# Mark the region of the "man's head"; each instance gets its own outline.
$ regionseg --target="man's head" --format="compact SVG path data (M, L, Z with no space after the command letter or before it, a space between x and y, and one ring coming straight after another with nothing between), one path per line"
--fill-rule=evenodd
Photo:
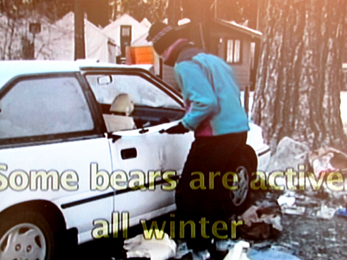
M147 41L151 41L153 45L154 50L156 51L158 55L162 55L170 46L176 42L179 38L177 31L172 27L164 23L160 22L155 22L151 27L148 34Z

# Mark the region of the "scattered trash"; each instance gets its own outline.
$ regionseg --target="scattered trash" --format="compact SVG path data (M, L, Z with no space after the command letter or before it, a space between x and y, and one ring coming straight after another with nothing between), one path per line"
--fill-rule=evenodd
M318 207L320 206L320 202L318 198L317 200L317 193L315 192L310 195L312 196L308 196L309 194L308 190L307 192L306 190L307 196L302 196L304 195L298 196L295 195L295 199L296 199L295 205L300 206L302 206L308 208Z
M282 212L283 214L298 215L302 215L305 213L306 207L297 205L296 202L300 203L302 205L308 204L304 201L306 201L306 197L303 195L296 194L292 192L291 192L280 196L277 200L278 204L281 206Z
M177 246L176 255L173 257L176 259L182 259L183 256L188 254L193 250L188 249L187 244L186 242L182 241L177 241Z
M233 240L229 239L225 240L220 240L216 241L215 246L216 244L216 250L219 251L227 251L227 250L232 248L237 243Z
M266 260L274 259L289 260L300 260L299 255L303 259L329 259L331 251L342 257L333 259L343 259L347 254L347 237L341 237L341 233L344 227L343 219L334 218L334 216L347 218L347 193L340 192L333 195L324 190L318 191L309 189L300 191L287 190L285 194L271 191L267 192L262 202L259 197L254 205L247 209L239 218L243 220L243 224L238 227L239 237L243 239L251 239L252 246L246 241L236 241L231 239L215 241L215 251L209 251L194 252L188 248L185 241L177 241L178 245L176 251L176 243L165 234L164 240L144 240L142 235L126 240L124 249L128 250L127 257L146 257L152 260L203 260L212 259L217 260ZM347 155L333 148L323 148L310 152L307 147L288 138L281 140L282 146L278 146L273 163L268 164L275 170L281 170L303 164L310 163L316 175L323 171L330 171L340 169L347 172ZM324 225L324 229L316 228L320 225ZM290 156L287 155L289 145Z
M305 213L305 209L307 208L303 207L294 205L295 206L286 207L282 207L282 211L284 214L297 215L303 215Z
M321 219L324 219L329 220L333 218L335 214L336 210L337 209L326 207L328 206L322 205L320 210L316 213L316 216Z
M341 208L337 210L336 210L335 214L336 216L345 217L347 218L347 212L346 208Z
M140 234L124 241L124 249L127 250L127 258L149 258L152 260L165 260L176 255L176 243L165 233L163 239L157 239L153 235L152 239L146 240L143 235L144 234Z
M343 153L343 152L331 147L322 147L320 148L308 153L308 158L309 162L312 167L315 174L315 175L319 177L321 172L330 172L340 170L338 171L343 171L347 169L347 154Z
M205 251L192 252L192 256L193 256L192 260L206 260L210 258L211 256L209 251L207 250L203 250Z
M281 214L281 209L276 201L277 200L272 201L268 200L265 200L261 201L256 201L255 204L259 207L258 212L257 210L258 215L267 214Z
M296 200L295 197L291 197L287 195L289 194L285 194L285 195L280 196L277 201L280 206L286 205L288 206L292 206L294 205Z
M281 211L278 205L279 204L275 204L266 202L261 206L257 206L253 205L243 213L241 217L244 222L244 225L240 226L239 229L241 236L252 239L266 239L272 236L276 236L278 232L282 231L283 228L281 224Z
M250 260L247 256L247 255L250 245L248 242L242 241L237 242L234 247L228 253L225 257L224 260Z

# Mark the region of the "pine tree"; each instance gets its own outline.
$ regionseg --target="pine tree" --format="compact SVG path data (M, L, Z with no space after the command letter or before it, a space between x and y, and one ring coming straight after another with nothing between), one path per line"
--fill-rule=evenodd
M262 127L265 140L274 148L281 139L286 136L307 144L313 149L326 145L341 149L346 149L347 142L340 116L340 92L343 82L342 70L343 38L343 31L345 25L346 0L264 0L262 9L264 10L262 50L257 74L256 89L254 100L252 118L254 122Z

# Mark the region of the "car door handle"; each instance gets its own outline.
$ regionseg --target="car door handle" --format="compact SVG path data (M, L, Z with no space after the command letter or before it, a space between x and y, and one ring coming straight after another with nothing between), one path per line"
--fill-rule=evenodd
M117 140L121 138L121 136L111 133L107 133L107 138L112 139L112 143L116 142Z
M128 148L130 149L125 149L121 150L121 156L123 160L134 158L138 157L137 156L137 152L136 148Z
M141 134L145 133L149 131L149 129L143 129L145 128L142 129L138 132Z

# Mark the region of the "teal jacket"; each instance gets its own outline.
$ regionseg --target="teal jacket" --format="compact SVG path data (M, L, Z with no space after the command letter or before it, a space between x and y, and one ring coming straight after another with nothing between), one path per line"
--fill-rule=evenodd
M232 76L232 72L230 66L217 56L200 52L195 48L188 48L180 53L174 68L176 80L181 89L186 106L187 112L182 120L183 125L187 128L194 131L196 136L211 136L244 132L249 130L248 119L240 100L240 91Z

